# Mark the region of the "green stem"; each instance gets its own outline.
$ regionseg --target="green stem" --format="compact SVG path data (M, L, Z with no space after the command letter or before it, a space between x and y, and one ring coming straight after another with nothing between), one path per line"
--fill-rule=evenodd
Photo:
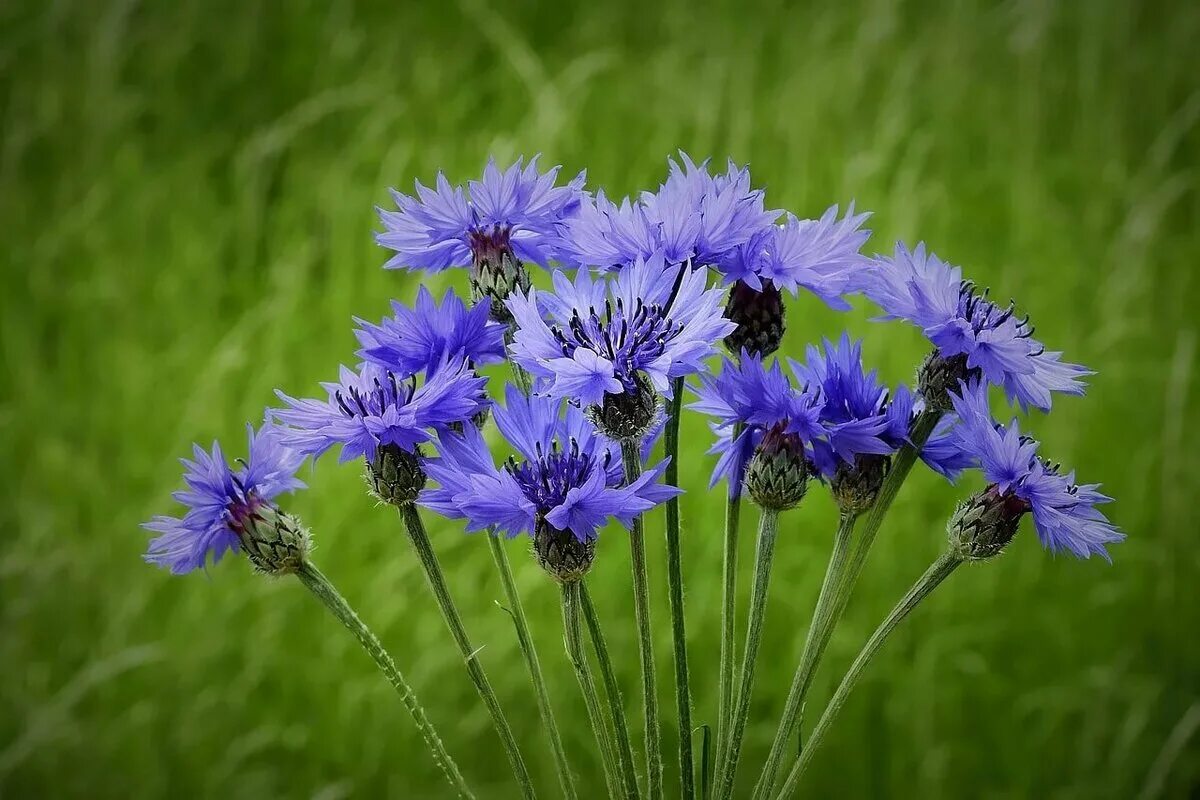
M806 695L826 647L839 618L836 595L845 569L857 514L843 514L835 536L834 545L817 601L800 660L785 705L784 712L767 760L753 794L754 800L766 800L772 790L782 761L789 747L789 740L803 710Z
M600 624L598 615L590 597L586 584L580 581L577 589L603 680L615 737L615 751L626 798L638 798L637 779L629 731L619 686Z
M658 800L662 797L662 766L658 708L655 681L655 673L643 524L642 514L634 518L629 537L630 541L635 614L642 674L648 785L648 798ZM622 452L627 484L632 484L641 475L640 445L637 441L627 440L622 442Z
M727 500L725 516L721 621L721 640L719 660L719 684L717 730L715 752L718 758L723 751L728 737L730 719L735 701L734 690L734 675L736 656L736 594L741 493ZM735 427L732 438L735 442L740 432L740 425Z
M474 798L454 761L446 750L433 726L426 716L413 691L377 638L333 585L315 565L305 562L295 575L357 639L363 648L376 664L399 695L402 702L413 718L434 759L451 785L461 798Z
M447 587L444 576L416 507L410 503L400 509L407 532L426 574L427 580L449 629L463 657L469 675L492 718L494 726L507 755L524 797L533 798L535 793L530 776L519 751L517 743L496 696L477 657L478 651L468 638L459 613Z
M548 736L564 798L571 800L578 798L564 747L550 701L540 663L501 537L490 531L487 538L499 574L519 643L533 687L540 716Z
M732 795L734 782L753 686L757 656L761 640L778 524L779 511L770 509L761 509L753 587L746 640L736 705L731 721L731 726L724 753L719 754L717 774L713 795L721 800L726 800Z
M927 410L919 415L910 428L910 443L903 446L893 458L890 468L874 504L866 514L841 583L836 594L835 619L840 618L851 596L877 534L890 507L942 415L941 411Z
M617 769L614 762L613 749L601 708L599 698L582 643L581 627L579 622L580 586L578 582L561 584L564 637L564 644L568 658L574 669L583 697L588 716L599 749L609 797L618 797Z
M869 638L843 678L809 738L799 759L790 772L778 797L785 798L791 795L833 721L867 665L898 625L907 617L909 613L963 562L958 556L946 552L936 559L924 574L914 584Z
M666 502L666 527L665 531L667 558L668 585L672 630L672 637L675 672L681 790L682 800L693 800L695 796L693 753L691 735L691 700L686 638L680 538L681 527L678 497L673 497ZM665 474L665 484L678 487L679 430L684 386L684 378L677 378L672 385L673 394L670 402L664 434L665 455L670 459Z

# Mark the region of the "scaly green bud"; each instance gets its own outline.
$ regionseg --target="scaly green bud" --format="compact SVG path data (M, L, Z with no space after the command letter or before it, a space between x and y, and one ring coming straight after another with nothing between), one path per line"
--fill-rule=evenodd
M874 504L891 465L891 456L871 454L861 454L856 457L853 466L843 463L839 465L831 482L831 492L842 513L860 514L870 509Z
M595 556L595 539L581 541L570 531L563 531L554 527L543 519L539 518L536 524L533 544L535 556L540 566L556 580L561 583L573 583L583 578L590 569Z
M395 445L383 445L377 448L375 458L367 461L366 476L372 494L383 502L400 507L410 505L415 502L420 492L425 486L427 478L421 464L419 451L410 453Z
M802 441L798 435L783 432L783 426L777 425L765 433L763 438L747 466L744 484L752 499L762 508L777 511L786 510L797 506L806 494L809 468Z
M470 282L473 302L487 301L490 305L490 315L493 320L505 324L511 323L513 319L504 302L515 291L528 292L531 285L528 273L521 261L513 254L507 229L497 226L492 230L471 233L470 245L473 255Z
M1002 495L994 485L975 494L959 504L949 521L947 528L950 551L964 560L979 561L989 559L1001 553L1014 537L1018 529L1020 520L1030 507L1025 501L1013 495Z
M771 280L763 280L761 292L755 290L740 280L735 282L730 289L724 316L736 324L737 328L725 338L724 343L735 356L744 349L764 358L779 349L785 332L785 304L781 293Z
M261 572L274 575L295 573L307 559L311 549L311 537L295 517L283 512L272 503L252 496L249 503L232 508L231 527L238 536L242 550L256 569Z
M960 382L968 382L981 376L981 370L968 368L966 354L961 354L945 358L935 349L926 358L918 370L917 385L928 409L943 412L951 411L953 407L949 396L949 392L960 393Z
M658 415L658 395L647 376L639 372L635 374L636 389L618 394L606 394L601 405L592 405L587 411L588 419L607 437L615 441L639 441L649 433Z

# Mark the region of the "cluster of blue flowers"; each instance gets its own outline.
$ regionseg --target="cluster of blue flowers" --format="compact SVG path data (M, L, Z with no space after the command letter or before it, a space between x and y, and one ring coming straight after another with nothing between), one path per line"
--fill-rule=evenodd
M543 172L534 159L502 169L490 161L480 179L458 188L439 173L431 189L417 182L415 196L393 191L394 209L380 209L379 244L393 253L385 266L432 271L461 266L469 271L476 301L469 305L450 291L439 302L422 286L412 308L395 301L392 315L376 324L358 319L359 365L342 368L321 399L299 399L281 392L241 469L231 467L217 447L186 462L188 489L175 496L189 511L181 518L157 517L147 559L181 573L201 567L238 545L239 520L251 509L301 485L293 476L303 459L339 447L341 461L364 459L377 481L410 483L384 499L409 498L474 530L536 535L539 525L590 543L609 520L623 524L679 491L660 483L661 461L628 484L621 468L620 443L635 440L648 452L661 419L660 405L680 379L693 377L691 408L713 417L716 463L712 478L738 497L756 453L786 451L808 478L830 483L845 503L870 505L872 487L859 485L867 473L885 474L889 457L912 445L927 465L953 481L965 469L979 468L993 493L1019 512L1029 511L1045 547L1088 557L1122 536L1096 508L1108 498L1035 456L1036 443L990 418L987 387L995 386L1021 406L1049 410L1053 393L1082 394L1087 371L1036 341L1029 318L994 303L956 268L919 246L884 257L865 256L867 214L831 207L817 220L769 210L745 167L716 171L681 154L657 190L617 201L584 188L584 174L560 184L557 167ZM886 318L918 325L933 347L916 387L886 387L863 363L862 345L847 336L809 348L803 361L772 359L785 329L782 290L794 296L802 289L841 310L856 293L878 304ZM510 386L503 406L493 404L479 369L508 360L528 383L529 395ZM481 426L490 418L517 454L497 468ZM547 269L549 289L534 288L528 265ZM723 342L729 351L715 372L709 368ZM919 420L936 423L915 442Z

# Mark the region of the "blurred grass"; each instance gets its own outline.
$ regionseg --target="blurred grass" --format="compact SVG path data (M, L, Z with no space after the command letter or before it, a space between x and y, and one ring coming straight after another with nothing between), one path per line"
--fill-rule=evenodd
M390 297L411 298L417 279L381 270L371 205L443 167L455 181L477 174L485 156L540 152L619 194L656 184L673 149L749 161L774 204L807 216L852 198L875 213L873 247L920 238L1032 314L1045 341L1098 370L1088 399L1067 399L1030 425L1054 455L1119 498L1112 515L1131 535L1112 565L1046 557L1028 530L1002 560L954 576L894 639L850 702L804 788L809 797L1193 797L1200 786L1198 553L1197 304L1200 7L1189 3L907 3L884 0L821 6L612 2L547 7L483 0L362 7L346 2L61 2L0 5L0 365L0 526L0 796L440 797L444 786L391 692L352 642L296 584L259 580L239 562L179 580L143 566L140 521L166 508L189 442L237 438L279 386L305 393L351 355L350 315L381 316ZM291 506L315 529L321 563L397 656L481 797L513 796L507 769L392 516L369 503L355 469L327 462ZM834 510L819 492L785 523L742 776L747 790L772 736L828 552ZM821 703L869 630L940 547L946 511L964 492L921 473L903 492L813 692ZM484 543L435 523L435 541L539 783L553 796L553 771ZM689 418L684 435L686 581L698 722L714 719L721 497L705 493L707 429ZM598 795L599 777L558 633L557 593L514 541L510 546L581 785ZM889 380L907 379L923 350L915 330L869 323L866 308L841 317L804 298L791 304L788 349L848 325ZM632 706L638 700L626 548L607 535L593 581ZM664 713L672 708L663 554L652 547Z

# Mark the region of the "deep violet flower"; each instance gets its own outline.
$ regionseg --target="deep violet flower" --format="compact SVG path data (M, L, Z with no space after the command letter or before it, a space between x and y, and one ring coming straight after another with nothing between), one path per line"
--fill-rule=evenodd
M174 574L183 574L218 562L227 551L237 548L246 530L268 518L274 521L281 517L273 501L280 494L304 488L304 484L294 476L305 456L283 445L279 429L266 422L258 431L248 424L248 459L238 460L236 468L230 465L217 441L209 452L198 445L193 445L193 459L182 459L186 489L174 493L172 497L188 509L182 517L157 516L142 526L161 535L152 540L144 557L146 561L168 569Z
M1008 539L991 537L996 552L1015 534L1017 522L1024 513L1031 513L1038 536L1044 547L1053 552L1066 551L1083 559L1095 554L1111 561L1105 545L1123 540L1126 536L1096 508L1112 499L1100 493L1098 484L1076 485L1073 472L1062 475L1058 466L1037 455L1040 443L1022 434L1015 419L1006 426L997 424L990 414L985 381L974 381L969 385L961 383L958 394L950 394L960 421L953 431L960 449L975 458L989 485L984 491L961 506L952 529L977 528L986 523L1006 529Z
M327 394L327 400L296 399L280 391L276 393L287 407L272 412L276 420L285 424L283 442L301 453L318 457L334 446L341 446L339 459L342 463L362 457L373 461L381 447L393 447L407 453L414 453L418 445L431 440L436 431L468 423L472 417L487 407L484 391L485 381L460 360L443 362L419 384L416 376L401 376L373 363L364 364L357 372L342 365L338 382L321 383Z
M900 384L891 392L880 382L875 370L865 371L862 359L862 341L852 341L845 331L837 344L825 339L821 348L809 344L804 363L788 359L798 383L819 386L824 400L820 417L827 436L814 442L814 461L823 477L832 477L839 466L853 466L859 455L891 455L908 442L912 422L923 406L905 385ZM953 419L946 417L922 449L921 458L934 470L953 481L966 468L973 464L952 442L949 432Z
M555 250L561 261L574 266L592 266L604 269L623 268L660 254L668 263L690 263L701 267L717 263L724 254L772 226L780 212L765 210L762 190L752 189L748 167L739 168L730 160L724 173L710 174L707 160L697 166L687 154L681 152L679 162L668 158L668 177L656 192L644 192L637 198L613 202L601 191L593 198L584 198L577 213L561 221Z
M740 360L724 359L720 373L699 375L699 385L691 388L698 399L688 407L716 418L711 426L718 439L708 452L719 456L710 481L710 488L722 479L727 480L730 498L740 496L747 466L768 433L785 438L810 461L815 457L814 444L827 434L821 420L823 401L820 387L811 385L795 388L776 360L768 369L759 357L744 351Z
M448 289L439 304L425 286L420 286L414 307L410 308L396 301L392 302L393 317L385 318L377 325L358 319L355 333L362 347L358 352L359 356L401 376L409 376L420 372L433 371L443 363L465 361L472 366L482 366L500 362L505 358L504 326L490 319L488 304L477 304L468 310L462 300Z
M657 393L670 392L670 380L701 370L703 360L716 351L716 342L733 328L720 314L721 292L707 287L705 269L669 264L659 255L646 260L639 259L609 279L595 279L585 268L578 271L573 282L557 270L553 277L554 292L546 293L531 289L527 294L515 293L507 303L516 323L511 353L515 361L535 378L538 391L554 398L569 398L582 405L600 405L607 396L633 396L641 392L640 374Z
M396 252L384 267L438 271L451 267L465 267L479 261L495 258L498 252L506 252L522 262L546 265L550 258L544 247L546 236L554 231L555 224L574 211L581 199L585 172L564 186L556 185L559 167L540 172L536 156L524 165L521 158L502 172L490 158L480 180L468 182L467 190L452 185L439 171L433 189L416 182L416 198L393 190L397 211L377 209L385 231L376 235L377 243Z
M1049 411L1052 391L1081 396L1085 389L1082 377L1093 373L1080 365L1061 362L1062 352L1050 351L1033 337L1034 329L1027 317L1018 317L1013 303L1003 308L989 300L987 290L979 294L973 282L962 279L961 268L944 262L920 244L911 252L899 242L892 257L878 257L860 278L860 289L886 312L883 319L903 319L919 327L935 347L941 363L934 369L926 365L927 400L948 408L947 392L954 392L959 380L981 376L989 383L1002 387L1010 400L1018 401L1023 408L1030 406Z
M497 469L481 432L469 425L458 433L443 431L439 437L440 457L426 462L426 474L438 485L421 493L420 504L449 518L466 519L468 532L494 528L510 537L528 533L535 538L535 548L545 567L561 579L575 579L589 567L599 529L613 519L628 529L635 517L681 492L658 482L667 460L648 469L633 484L625 485L619 446L599 434L578 408L547 397L528 397L510 385L504 407L497 406L493 414L498 428L517 453Z
M856 279L867 262L860 252L871 232L861 227L870 214L855 214L852 202L845 215L839 220L837 206L830 207L819 220L799 220L790 214L781 225L771 226L719 260L717 267L730 287L725 315L737 324L736 330L726 340L726 345L735 353L744 349L762 356L770 355L780 347L786 326L783 290L795 297L802 287L835 309L846 310L850 306L842 297L857 288Z

